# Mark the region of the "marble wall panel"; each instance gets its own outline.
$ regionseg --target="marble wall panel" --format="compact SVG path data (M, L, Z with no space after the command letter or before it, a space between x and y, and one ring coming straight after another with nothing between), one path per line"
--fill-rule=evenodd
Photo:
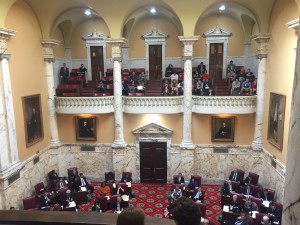
M81 151L81 145L69 145L67 146L62 146L60 150L59 162L60 166L60 176L67 176L67 169L73 167L77 167L79 172L82 172L86 176L88 180L99 181L104 181L104 172L113 170L112 157L112 150L110 145L100 145L94 146L96 151Z
M23 209L22 199L35 194L34 185L40 182L44 182L45 187L48 185L47 174L50 170L50 164L49 166L50 158L50 149L45 149L38 154L39 160L35 165L33 160L36 156L31 157L31 158L23 162L23 167L20 171L20 178L5 188L4 194L5 198L5 205L4 209L9 209L10 206L14 206L18 209Z

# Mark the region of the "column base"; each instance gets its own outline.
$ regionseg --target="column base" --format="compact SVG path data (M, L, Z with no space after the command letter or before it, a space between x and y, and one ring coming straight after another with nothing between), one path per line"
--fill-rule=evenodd
M252 149L255 150L262 150L263 144L261 141L255 141L255 139L252 143Z
M124 141L114 141L113 145L112 143L112 148L126 148L127 145L126 144Z
M50 143L50 148L57 148L61 146L61 142L58 140L51 140Z
M182 140L181 145L180 143L180 148L194 149L195 147L195 145L191 142L193 141Z

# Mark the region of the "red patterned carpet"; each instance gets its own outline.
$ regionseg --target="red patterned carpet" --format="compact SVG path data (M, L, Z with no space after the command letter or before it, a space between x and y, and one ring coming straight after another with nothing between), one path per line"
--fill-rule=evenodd
M136 183L132 183L132 190L136 193L134 198L131 199L129 205L139 207L144 209L146 215L155 217L164 218L164 210L168 204L167 198L170 193L172 184L154 184ZM202 190L205 190L205 203L207 204L206 213L206 217L211 219L219 225L217 218L221 211L220 203L221 199L219 190L221 186L217 185L202 185ZM90 211L94 201L93 200L88 204L80 206L80 211ZM100 183L92 182L92 184L95 188L95 193L97 197L98 191L96 190L100 187Z

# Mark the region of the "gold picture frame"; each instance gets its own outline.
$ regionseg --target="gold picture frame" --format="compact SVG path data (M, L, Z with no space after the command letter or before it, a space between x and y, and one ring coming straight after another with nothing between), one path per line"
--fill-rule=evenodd
M234 142L235 122L235 117L228 117L212 116L212 124L211 141L214 142Z
M40 141L44 138L43 123L42 115L41 98L40 94L35 94L37 95L24 96L22 99L23 113L24 119L25 135L25 139L26 147L29 147Z
M97 139L97 137L96 132L97 134L96 127L96 117L86 117L76 116L75 118L76 136L76 140L79 141L96 141Z
M269 143L270 143L280 150L282 150L284 128L285 108L286 96L281 94L271 92L270 95L269 109L268 122L268 133L267 135Z

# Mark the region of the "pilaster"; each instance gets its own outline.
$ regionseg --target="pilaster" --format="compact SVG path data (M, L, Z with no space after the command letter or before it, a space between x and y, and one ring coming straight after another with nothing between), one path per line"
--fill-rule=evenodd
M49 117L51 137L50 146L53 147L57 147L61 145L61 143L59 140L58 129L57 124L57 120L55 108L55 92L54 81L53 64L55 61L53 50L60 42L56 40L52 39L44 39L40 41L42 45L44 50L44 55L45 67L47 84L48 92L48 103Z
M269 42L271 35L268 33L261 33L263 34L258 34L251 36L251 40L255 41L258 45L256 57L258 58L259 62L258 66L257 85L257 105L256 109L255 126L254 141L253 139L252 146L253 150L261 150L263 145L262 139L263 121L264 108L265 98L265 85L266 67L266 63L268 52L268 48Z
M114 96L115 124L115 139L113 144L112 147L117 148L125 148L126 146L124 139L123 126L123 119L122 98L122 89L121 72L122 50L122 45L124 45L127 41L126 39L122 38L109 38L105 40L107 41L106 42L111 45L112 53L112 58L114 62L113 71Z
M184 98L183 105L184 103L183 110L183 128L182 141L180 147L183 148L189 148L193 149L195 147L192 141L192 86L192 60L191 60L193 56L193 45L199 38L199 36L178 36L179 40L182 42L183 46L183 58L185 59L184 66Z

